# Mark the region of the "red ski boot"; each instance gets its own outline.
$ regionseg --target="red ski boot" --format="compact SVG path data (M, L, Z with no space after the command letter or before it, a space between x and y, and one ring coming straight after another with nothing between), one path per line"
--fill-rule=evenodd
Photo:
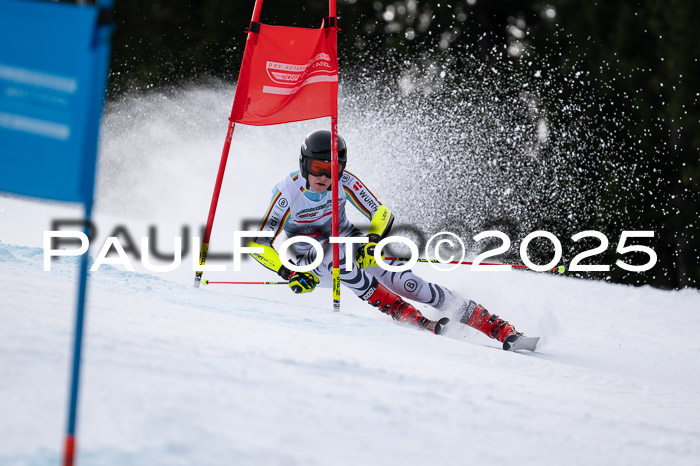
M424 328L436 334L440 334L444 325L449 322L449 318L442 318L437 321L432 321L423 316L415 307L405 301L398 295L392 292L385 287L378 283L375 277L368 291L360 297L371 305L378 308L382 312L389 314L395 320L408 323L414 326Z
M460 320L462 322L482 332L492 338L496 339L502 343L511 335L523 335L516 331L513 325L495 315L491 315L486 309L472 301L465 302L465 311Z

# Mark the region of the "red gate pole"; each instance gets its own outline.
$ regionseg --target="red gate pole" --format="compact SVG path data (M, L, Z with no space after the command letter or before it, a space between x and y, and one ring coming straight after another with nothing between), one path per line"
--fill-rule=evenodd
M208 251L210 238L218 202L223 179L231 144L232 137L235 127L235 123L229 118L228 129L222 153L211 203L205 231L200 249L199 262L199 266L204 266ZM251 22L258 22L263 2L263 0L256 0L252 17ZM199 288L204 270L200 270L195 272L194 286ZM247 40L252 40L254 33L253 31L249 31Z
M339 237L339 209L338 204L339 200L338 183L338 123L337 100L337 93L331 97L336 101L335 107L336 109L335 115L331 117L331 161L332 183L332 237ZM339 244L335 242L332 246L333 256L332 281L333 297L333 309L336 313L340 311L340 276L339 253ZM336 0L329 0L329 31L332 35L337 33L336 6ZM337 61L337 39L336 41L336 63Z
M229 124L220 162L211 203L205 231L202 241L199 258L199 265L202 266L205 264L209 246L209 242L219 198L222 183L229 153L233 132L234 132L235 124L229 120ZM194 287L199 287L203 274L203 270L195 272Z

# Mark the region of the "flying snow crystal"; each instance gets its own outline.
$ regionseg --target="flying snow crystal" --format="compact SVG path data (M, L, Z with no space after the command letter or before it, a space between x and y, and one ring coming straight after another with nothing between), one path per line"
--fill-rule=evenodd
M606 198L599 193L608 186L627 184L624 163L615 161L617 151L626 144L588 116L587 110L601 105L589 88L574 78L582 73L573 70L567 80L539 80L549 65L535 61L512 67L512 60L495 48L488 65L465 49L455 49L463 64L458 73L450 72L450 64L430 55L414 58L380 56L368 53L342 74L339 100L340 132L349 144L348 168L362 178L397 215L397 225L409 225L427 238L438 231L451 231L468 241L481 230L498 229L507 233L514 243L543 224L617 225L616 207L596 204ZM109 105L105 118L99 179L102 189L98 202L116 213L145 214L176 204L197 213L207 206L207 197L182 188L183 173L197 174L205 187L214 175L233 94L233 85L214 82L168 92L127 95ZM260 130L237 128L233 144L257 153L268 162L294 169L297 146L306 132L326 124L326 120L315 121ZM606 180L600 173L621 173L620 180ZM237 166L235 146L228 167ZM560 70L550 70L549 74L556 77ZM261 179L260 183L272 183L276 180ZM508 193L506 200L496 193ZM621 113L615 119L627 118Z
M542 143L546 143L548 139L549 131L548 133L547 123L545 119L544 118L540 118L539 120L538 118L537 129L537 134L538 140Z

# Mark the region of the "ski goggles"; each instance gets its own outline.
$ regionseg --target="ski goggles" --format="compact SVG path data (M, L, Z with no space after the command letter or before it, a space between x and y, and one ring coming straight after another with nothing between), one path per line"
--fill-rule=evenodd
M307 170L309 174L316 176L320 176L324 175L331 179L331 162L314 159L307 159ZM344 167L339 163L339 176L342 174Z

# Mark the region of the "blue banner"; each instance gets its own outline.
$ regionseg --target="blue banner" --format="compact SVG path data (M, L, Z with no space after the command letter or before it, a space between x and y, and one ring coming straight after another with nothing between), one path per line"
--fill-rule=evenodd
M111 27L102 23L105 16L100 14L100 6L36 1L0 0L0 191L55 200L91 203L93 199L98 133L106 85ZM98 3L111 7L111 0Z

